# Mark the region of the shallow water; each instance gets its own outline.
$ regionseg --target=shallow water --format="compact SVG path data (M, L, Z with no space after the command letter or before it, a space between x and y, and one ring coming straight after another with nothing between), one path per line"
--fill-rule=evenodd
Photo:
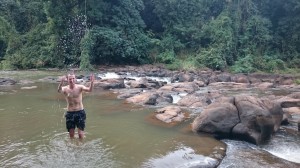
M87 114L86 139L82 140L69 138L65 128L65 120L64 115L66 104L64 98L56 92L57 84L41 83L27 84L33 89L27 90L22 90L20 85L5 87L0 85L0 167L90 167L113 168L168 168L178 167L182 168L191 167L215 167L225 151L225 142L228 146L226 156L218 167L222 168L233 167L298 167L300 158L300 140L298 132L288 132L289 129L293 130L297 129L295 124L279 131L266 146L257 146L244 142L230 140L218 141L206 135L196 135L190 132L190 121L186 121L181 125L173 127L166 127L158 122L152 124L148 117L153 113L154 109L149 109L125 103L121 100L117 100L113 93L96 90L92 93L84 95L84 103ZM243 94L256 96L275 95L284 95L293 91L280 89L260 90L251 88L243 89L235 89L223 87L219 90L226 95L239 95ZM198 92L207 92L211 88L203 87ZM172 95L177 102L183 95ZM297 120L300 116L294 116Z
M0 167L99 167L104 168L165 167L189 167L205 165L214 165L218 164L218 159L225 148L223 143L208 136L195 135L189 131L186 131L191 121L187 121L178 126L172 127L163 127L152 124L146 119L154 110L140 107L125 103L121 100L117 100L115 95L109 92L104 92L96 90L92 93L84 95L84 103L87 116L86 131L85 129L86 137L84 140L74 139L69 139L65 126L65 120L64 115L66 104L64 99L60 94L56 92L57 84L39 83L30 84L38 87L28 90L22 90L20 85L0 88L0 130L1 134L0 139Z

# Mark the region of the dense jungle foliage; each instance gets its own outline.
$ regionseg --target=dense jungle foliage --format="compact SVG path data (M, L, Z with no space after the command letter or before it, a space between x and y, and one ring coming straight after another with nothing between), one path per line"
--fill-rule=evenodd
M288 69L298 69L300 65L300 0L294 0L164 0L0 0L0 69L22 69L56 67L60 68L73 67L79 67L83 69L90 69L98 65L106 65L164 63L170 68L179 69L189 69L207 67L216 70L228 70L246 73L258 71L272 72Z

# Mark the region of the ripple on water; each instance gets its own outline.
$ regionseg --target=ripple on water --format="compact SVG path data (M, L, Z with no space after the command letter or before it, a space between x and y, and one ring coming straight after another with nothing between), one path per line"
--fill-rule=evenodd
M121 164L116 162L114 158L110 148L104 145L102 139L94 139L90 140L88 139L80 140L76 138L71 140L65 133L60 133L47 140L43 140L39 142L35 142L33 149L30 149L32 145L24 144L22 148L27 148L5 163L1 166L8 167L42 167L62 167L67 168L80 167L87 167L116 168L121 167Z

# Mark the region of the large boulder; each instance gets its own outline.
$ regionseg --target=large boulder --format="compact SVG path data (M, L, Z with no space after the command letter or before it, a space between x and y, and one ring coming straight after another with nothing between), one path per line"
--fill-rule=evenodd
M223 98L216 101L207 107L194 121L192 125L193 132L205 132L214 134L218 137L227 137L235 139L239 139L247 141L255 144L259 144L267 142L270 139L273 132L277 131L280 125L283 118L283 111L280 104L278 102L265 99L261 99L250 96L239 96L232 98Z
M250 96L239 96L235 98L235 104L239 112L239 117L241 121L232 131L233 135L240 139L246 140L255 144L259 144L264 143L270 139L273 132L277 131L281 123L283 116L283 112L281 106L274 101L269 100L265 99L261 99Z
M104 79L98 80L94 82L94 88L100 88L106 90L112 89L116 89L125 88L124 79L118 78L114 78L116 79Z
M215 135L217 137L226 137L230 135L233 128L233 127L237 125L240 121L238 114L238 111L236 107L233 103L234 103L234 98L232 97L230 98L224 98L215 103L210 104L199 116L198 115L192 124L192 130L195 132L202 132L211 133Z

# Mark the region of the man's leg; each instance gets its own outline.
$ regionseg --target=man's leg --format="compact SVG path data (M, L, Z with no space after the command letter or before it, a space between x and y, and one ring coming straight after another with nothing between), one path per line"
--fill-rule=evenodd
M77 128L78 126L78 134L80 139L83 139L84 137L84 130L85 126L86 114L84 110L81 110L80 113Z
M70 138L74 138L75 133L75 129L71 128L73 129L69 129L69 134Z
M80 139L83 139L84 137L84 131L78 128L78 134Z
M75 132L75 126L74 117L74 113L67 112L65 116L66 120L66 127L69 133L70 138L74 138Z

